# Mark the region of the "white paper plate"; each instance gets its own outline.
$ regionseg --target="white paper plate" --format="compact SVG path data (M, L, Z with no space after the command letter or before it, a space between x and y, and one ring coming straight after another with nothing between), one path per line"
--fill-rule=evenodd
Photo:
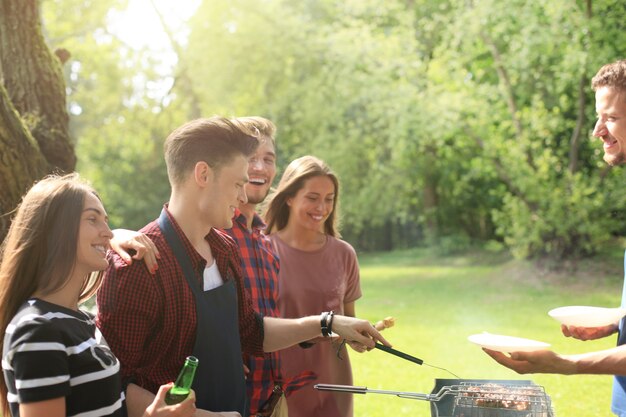
M609 308L586 306L568 306L566 307L560 307L549 311L548 314L563 324L570 326L587 327L601 327L616 323L626 315L626 308Z
M478 334L475 334L468 337L469 341L487 349L504 352L529 352L546 349L550 346L550 344L534 340L523 338L501 335L492 334L486 332Z

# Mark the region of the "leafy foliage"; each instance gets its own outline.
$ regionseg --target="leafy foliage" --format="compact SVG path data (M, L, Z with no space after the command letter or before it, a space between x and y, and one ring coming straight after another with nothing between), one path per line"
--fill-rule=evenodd
M111 10L122 9L128 4L125 0L109 3L85 1L75 10L74 3L62 0L46 0L43 4L47 21L47 32L53 47L62 47L70 51L72 58L66 66L66 80L68 87L68 104L72 117L72 129L77 142L77 152L79 156L78 171L92 182L106 203L112 227L139 228L158 216L161 206L169 197L169 186L162 154L162 144L168 133L185 119L180 106L172 105L163 113L165 95L154 91L173 81L159 71L160 62L151 51L134 49L108 31L107 18Z
M612 236L624 233L624 171L607 169L601 159L602 149L589 138L595 113L590 78L601 65L625 56L625 8L610 0L585 1L409 0L288 1L284 0L204 0L188 24L189 39L175 46L178 62L169 74L163 73L155 56L126 46L106 31L107 7L123 8L126 2L83 4L83 20L70 13L66 21L48 12L46 26L50 38L71 45L73 60L67 75L70 91L70 108L83 110L72 120L78 141L79 167L100 188L114 215L114 224L136 227L153 218L168 192L160 145L171 128L196 115L263 115L278 124L279 167L304 154L313 154L329 162L341 179L340 201L344 236L361 248L387 248L436 244L448 252L487 242L503 242L517 257L580 257L595 253ZM68 0L45 0L61 9L70 7ZM169 86L168 92L156 94L154 86Z

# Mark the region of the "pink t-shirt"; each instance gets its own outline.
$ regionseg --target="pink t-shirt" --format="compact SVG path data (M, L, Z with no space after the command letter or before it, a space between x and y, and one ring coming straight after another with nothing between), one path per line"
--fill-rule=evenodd
M305 252L287 245L274 233L270 238L280 259L279 288L278 306L282 317L295 318L312 315L318 315L322 312L332 310L337 314L343 314L344 303L352 302L361 297L359 268L356 253L350 244L330 236L322 249L312 252ZM287 378L306 370L313 370L318 376L316 383L352 385L352 373L346 347L341 352L342 359L337 358L337 350L340 342L321 341L307 350L297 346L281 351L283 375ZM352 417L352 394L317 391L310 384L288 397L289 417Z

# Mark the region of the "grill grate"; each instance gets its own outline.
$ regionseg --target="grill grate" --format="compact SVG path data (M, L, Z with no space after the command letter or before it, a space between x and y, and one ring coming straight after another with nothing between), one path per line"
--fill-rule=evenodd
M318 390L362 394L372 393L392 395L402 398L429 401L432 417L555 417L551 404L550 398L545 392L544 388L528 380L518 380L436 379L435 387L430 394L372 389L356 386L324 384L317 384L313 387Z
M545 392L544 388L535 384L525 386L490 383L463 383L450 389L454 396L453 417L554 417L549 396Z

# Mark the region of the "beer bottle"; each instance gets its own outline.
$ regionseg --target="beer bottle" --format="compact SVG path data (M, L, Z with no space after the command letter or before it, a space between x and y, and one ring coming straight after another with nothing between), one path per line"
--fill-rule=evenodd
M174 385L168 391L165 398L165 404L171 405L179 403L186 399L189 394L194 378L197 367L199 362L197 358L193 356L188 356L185 361L185 363L176 380Z

